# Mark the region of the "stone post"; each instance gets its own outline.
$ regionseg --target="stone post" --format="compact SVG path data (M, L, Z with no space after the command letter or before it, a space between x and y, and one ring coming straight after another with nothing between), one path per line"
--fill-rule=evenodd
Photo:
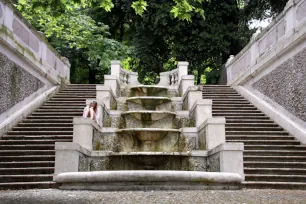
M202 91L197 91L199 90L197 86L192 86L190 87L189 87L187 91L185 93L183 97L183 109L187 110L191 110L194 105L194 104L197 100L201 100L202 98Z
M114 75L118 77L119 80L120 78L121 66L121 62L118 60L112 60L111 63L111 75Z
M205 122L199 126L199 146L204 149L209 150L213 149L218 146L224 143L225 143L225 118L221 117L215 117L211 118L207 118Z
M92 151L93 130L93 121L89 118L78 117L74 117L73 122L73 142L78 144L82 147L90 151Z
M212 118L212 100L210 99L200 99L195 102L193 107L191 111L189 111L193 114L192 118L193 117L195 121L195 125L196 127L200 127L206 120Z
M181 77L179 83L179 92L182 97L188 89L189 87L194 86L194 75L185 75Z
M177 65L178 71L178 75L179 81L181 80L182 76L184 76L188 75L188 67L189 63L187 62L180 61L180 63L179 61Z
M56 142L55 145L55 149L56 153L55 158L55 167L54 174L56 175L60 173L69 172L78 172L79 157L79 153L76 148L71 148L72 145L76 146L76 144L75 143L61 142Z
M217 171L222 172L235 173L239 174L242 178L244 180L245 178L244 173L243 156L244 144L242 143L225 143L216 147L210 151L208 153L208 163L209 167L208 171ZM216 162L216 158L220 166L215 166ZM209 169L211 168L219 168L217 169Z
M112 99L114 96L112 89L108 86L98 85L96 85L96 95L97 101L102 103L106 105L104 106L110 110Z
M115 97L120 97L120 87L118 79L116 75L104 75L104 84L105 86L109 86L111 88L113 93Z

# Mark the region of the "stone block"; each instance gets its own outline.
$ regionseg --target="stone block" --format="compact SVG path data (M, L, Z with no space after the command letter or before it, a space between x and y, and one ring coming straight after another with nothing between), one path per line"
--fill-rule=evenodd
M224 143L225 143L225 118L221 117L214 117L212 118L208 118L199 128L199 145L201 149L211 150L212 149Z
M73 122L73 142L78 144L83 147L91 151L92 150L93 134L93 120L89 118L78 117L74 117Z

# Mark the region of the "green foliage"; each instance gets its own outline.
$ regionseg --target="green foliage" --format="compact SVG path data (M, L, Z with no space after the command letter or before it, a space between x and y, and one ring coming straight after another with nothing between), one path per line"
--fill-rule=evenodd
M72 63L72 74L79 84L81 78L86 82L85 78L77 76L75 75L88 73L89 82L93 83L102 82L103 78L102 75L109 73L110 64L110 60L117 59L123 59L126 55L128 48L116 40L108 38L110 35L108 26L96 21L86 14L84 10L77 5L65 3L69 9L59 15L54 15L53 11L49 8L37 8L33 9L33 1L29 0L20 0L16 6L23 16L28 19L31 24L44 33L51 43L63 56L67 56ZM92 77L90 72L94 72L97 76ZM81 71L81 69L88 69L88 71ZM107 3L109 0L101 1ZM85 1L80 2L84 3Z
M147 2L143 0L137 0L139 1L135 1L133 2L131 7L135 10L135 13L141 16L142 16L143 12L145 11L147 6Z

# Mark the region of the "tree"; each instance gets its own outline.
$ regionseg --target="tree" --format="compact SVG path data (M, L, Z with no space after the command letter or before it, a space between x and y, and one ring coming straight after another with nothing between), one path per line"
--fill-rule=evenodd
M117 41L108 37L110 36L108 26L94 20L81 8L75 5L70 5L69 8L62 13L54 16L50 8L39 8L33 9L32 1L28 0L18 0L17 9L21 12L23 16L29 20L31 24L44 33L51 43L60 54L69 58L72 64L72 76L78 72L88 74L88 83L101 83L103 80L103 75L109 72L110 60L115 59L121 59L127 55L128 48ZM72 82L85 82L82 78L76 76L72 78ZM81 81L74 81L75 78L81 79Z

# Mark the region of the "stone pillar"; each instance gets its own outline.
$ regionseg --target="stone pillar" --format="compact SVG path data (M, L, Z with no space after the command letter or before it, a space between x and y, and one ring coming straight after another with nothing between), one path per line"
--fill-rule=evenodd
M102 103L106 105L104 106L109 109L110 109L113 96L114 95L111 88L109 86L97 85L96 86L96 95L97 101Z
M199 146L203 149L210 150L224 143L225 143L225 118L221 117L215 117L211 118L208 118L199 128Z
M188 75L188 67L189 63L188 62L180 61L180 63L179 61L177 65L178 71L178 75L179 81L181 80L182 76L184 76Z
M78 144L82 147L86 149L91 151L92 149L93 132L93 128L94 128L92 124L93 122L90 118L76 117L74 117L73 122L73 142Z
M242 178L244 181L245 177L244 175L243 156L244 144L242 143L225 143L216 147L210 151L209 150L208 157L208 164L212 169L208 169L208 171L217 171L222 172L235 173L239 174ZM219 165L217 167L216 165L216 161L218 161Z
M196 86L192 86L190 87L189 87L187 91L185 93L183 97L184 105L184 107L183 108L187 110L191 110L192 109L194 105L197 100L201 100L202 98L202 91L198 91L198 87Z
M121 62L117 60L112 60L111 63L111 75L114 75L118 77L119 80L120 78L121 66Z
M194 75L184 75L186 76L182 76L180 79L179 86L179 92L182 97L188 89L189 87L194 86Z
M201 99L196 101L191 111L194 115L195 123L196 127L200 127L207 119L211 119L212 117L212 100L210 99Z
M285 19L284 17L286 24L286 29L285 34L286 38L291 37L294 32L295 32L296 22L297 20L296 15L296 11L295 4L293 0L289 0L286 5L284 9L285 12L286 10Z
M76 144L75 143L61 142L56 142L55 145L55 149L56 153L55 158L55 167L54 174L56 175L60 173L69 172L78 172L79 158L79 153L77 150L77 148L71 146L76 146Z
M104 75L104 84L105 86L109 86L112 90L115 97L120 97L120 88L118 79L116 75Z

